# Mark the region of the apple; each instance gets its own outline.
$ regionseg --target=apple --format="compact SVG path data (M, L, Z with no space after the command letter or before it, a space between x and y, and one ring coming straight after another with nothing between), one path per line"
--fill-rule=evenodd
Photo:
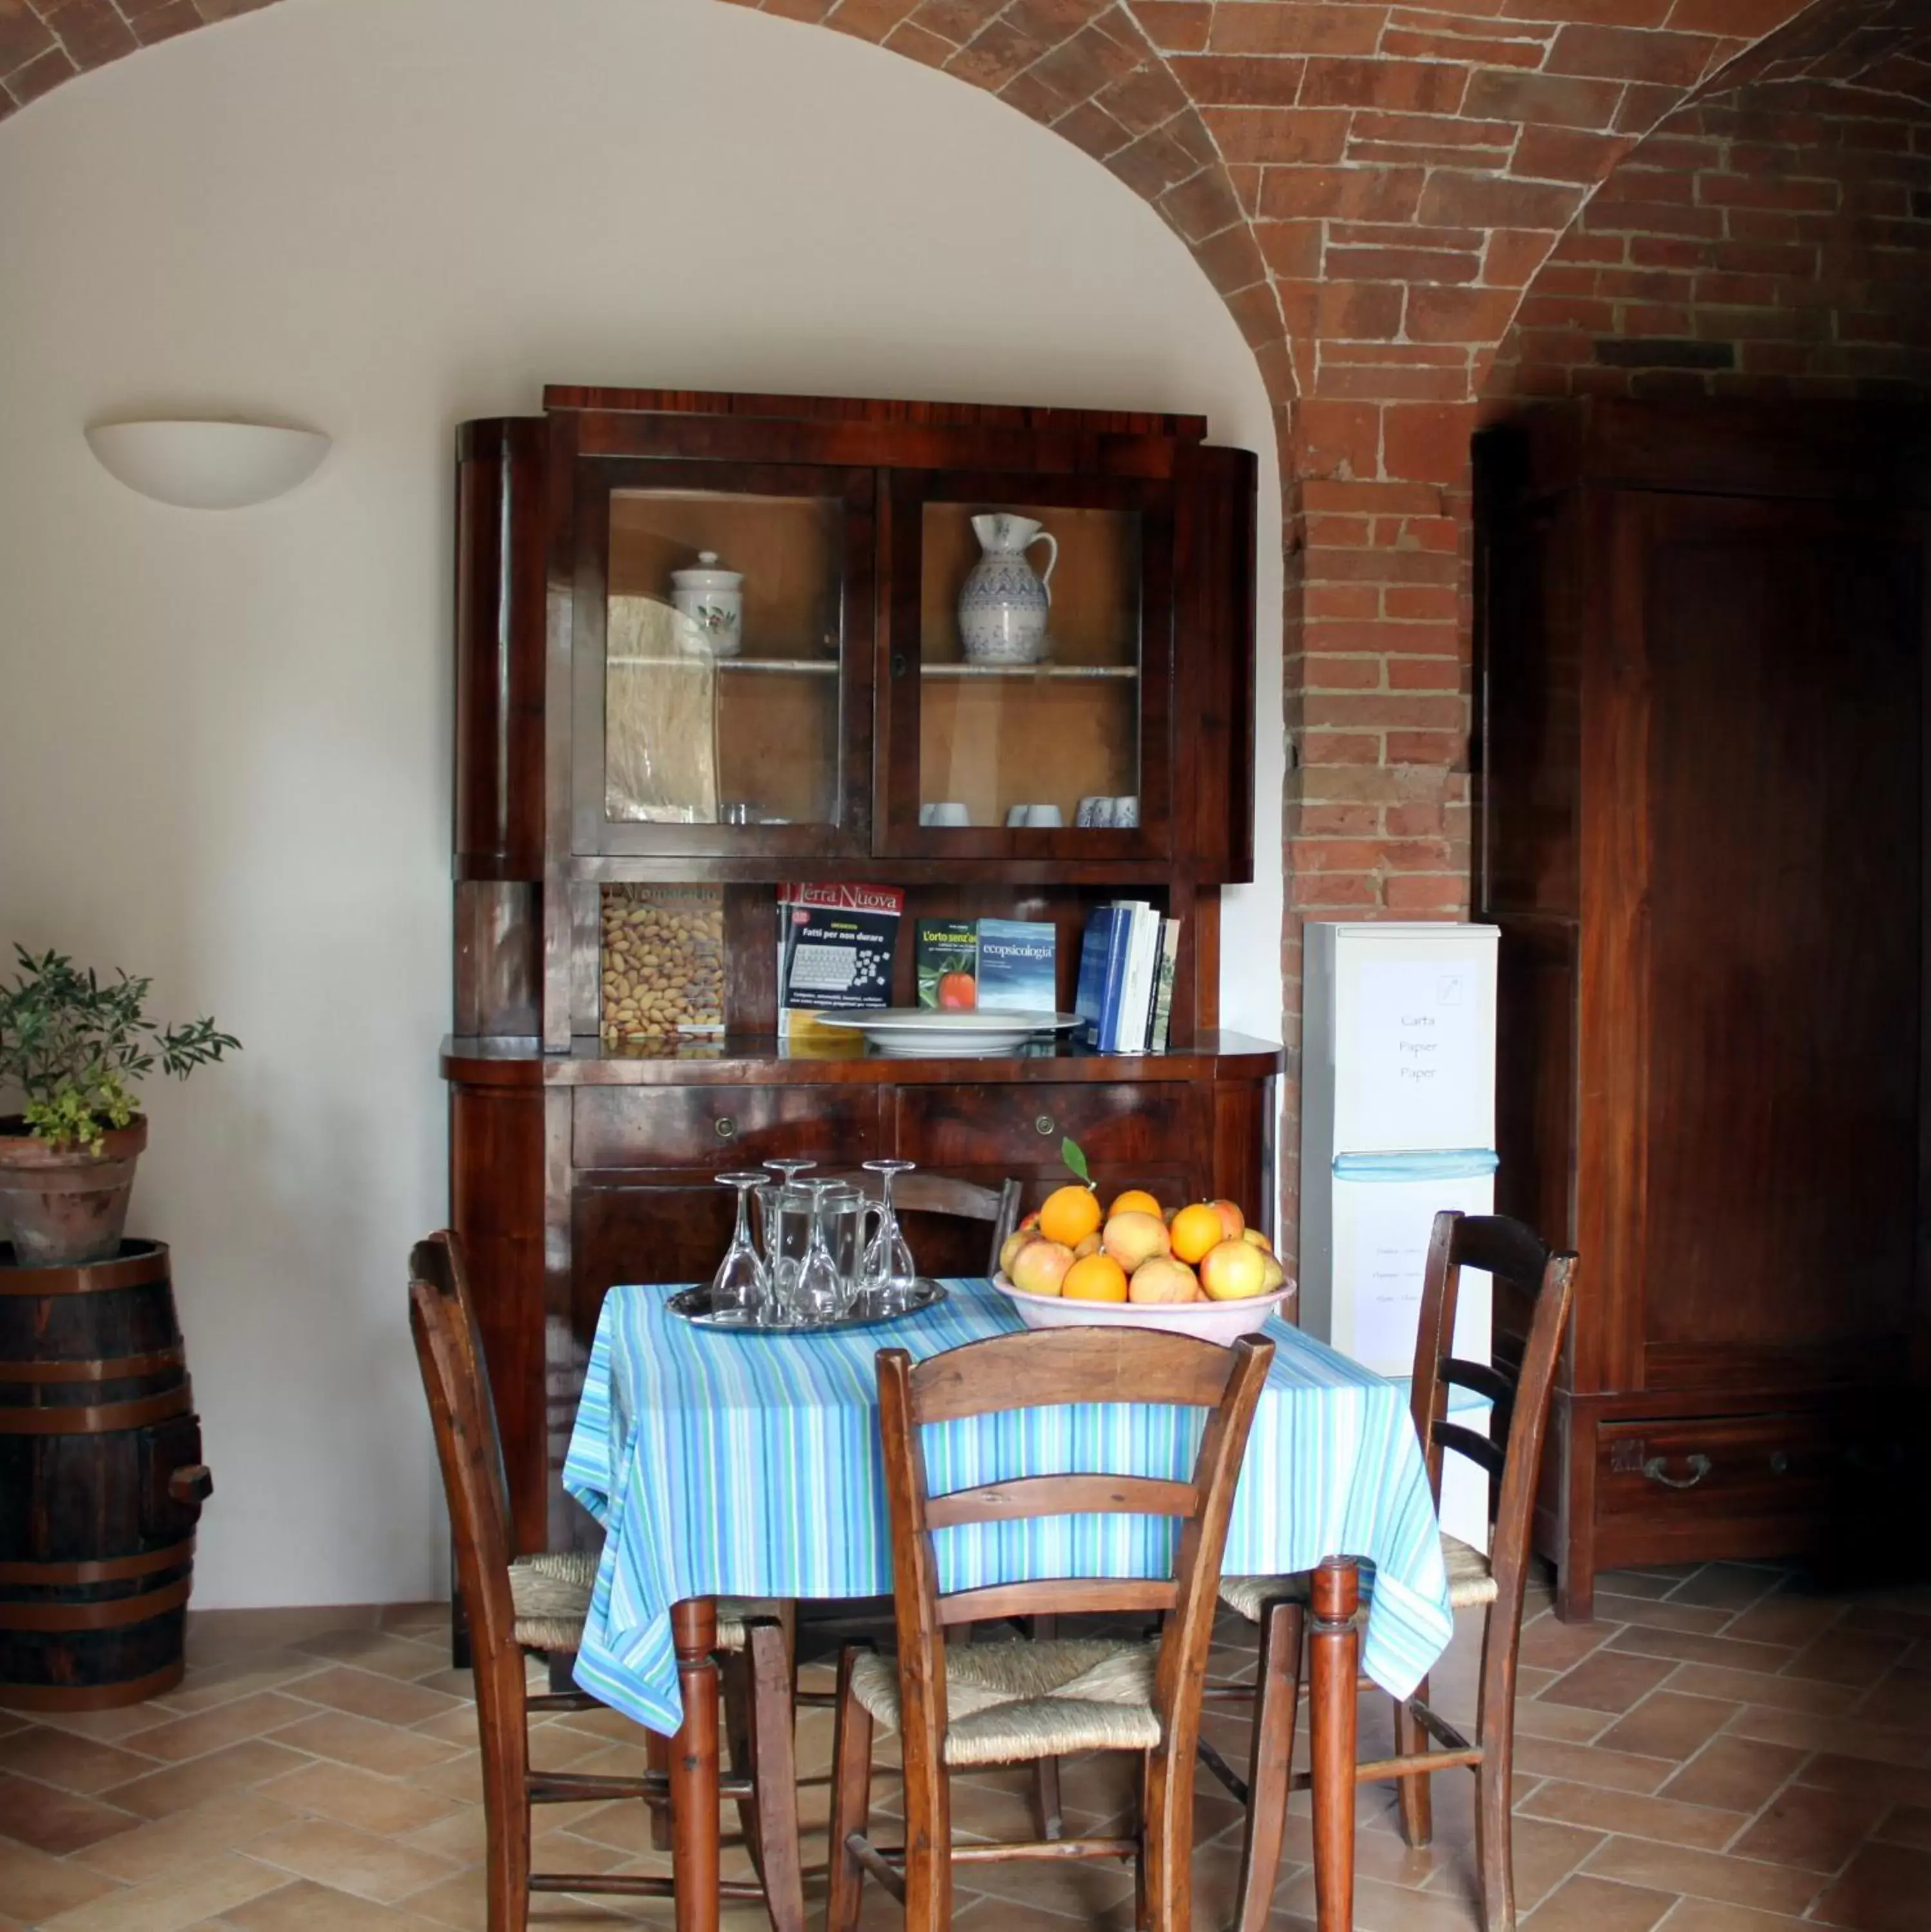
M1158 1216L1137 1210L1116 1214L1106 1224L1101 1237L1105 1250L1131 1275L1149 1260L1170 1253L1170 1240L1167 1228Z
M1218 1301L1251 1298L1265 1292L1266 1258L1260 1250L1235 1236L1223 1241L1209 1250L1200 1264L1200 1283L1208 1298Z
M999 1270L1011 1279L1014 1259L1020 1250L1035 1238L1031 1232L1021 1228L1008 1236L1002 1245L999 1258Z
M1271 1252L1271 1241L1265 1233L1256 1227L1249 1225L1242 1230L1241 1238L1265 1251Z
M1230 1240L1239 1238L1242 1235L1246 1224L1241 1209L1233 1202L1221 1198L1209 1203L1220 1219L1225 1238Z
M1263 1293L1272 1293L1282 1288L1286 1280L1284 1269L1278 1259L1270 1252L1264 1254Z
M1016 1256L1008 1274L1015 1286L1026 1292L1049 1297L1059 1296L1064 1280L1076 1260L1071 1249L1059 1243L1036 1239L1028 1241Z
M1101 1251L1103 1245L1101 1235L1097 1232L1085 1237L1074 1246L1073 1252L1076 1260Z
M1128 1282L1128 1299L1134 1303L1172 1304L1189 1303L1199 1298L1199 1285L1193 1270L1185 1264L1166 1256L1156 1256L1144 1262L1132 1274Z

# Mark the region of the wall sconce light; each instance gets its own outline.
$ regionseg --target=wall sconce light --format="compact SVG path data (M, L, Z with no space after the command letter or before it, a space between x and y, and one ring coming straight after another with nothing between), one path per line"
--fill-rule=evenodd
M97 459L119 481L145 496L173 506L194 509L233 509L267 502L292 490L317 469L332 445L330 437L318 432L242 422L204 420L154 420L104 424L86 430L86 439Z

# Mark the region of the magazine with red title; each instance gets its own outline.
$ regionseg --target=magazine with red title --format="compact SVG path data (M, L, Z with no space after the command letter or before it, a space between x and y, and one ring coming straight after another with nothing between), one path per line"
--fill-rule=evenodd
M863 1045L859 1036L839 1030L833 1036L811 1023L814 1012L884 1009L890 1004L893 962L905 898L902 889L860 884L792 883L781 886L779 892L778 1023L780 1037L794 1043Z

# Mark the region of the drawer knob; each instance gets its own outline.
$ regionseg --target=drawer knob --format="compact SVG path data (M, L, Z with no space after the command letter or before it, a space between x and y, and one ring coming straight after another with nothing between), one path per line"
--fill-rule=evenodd
M1789 1457L1785 1451L1773 1451L1769 1458L1769 1467L1772 1474L1780 1476L1788 1472L1789 1467Z
M1051 1136L1056 1130L1056 1124L1051 1114L1041 1114L1036 1117L1034 1124L1036 1132L1043 1136Z
M718 1118L714 1123L714 1132L720 1140L731 1140L737 1136L737 1124L734 1116L725 1115Z
M1642 1474L1647 1480L1674 1490L1686 1490L1695 1486L1710 1473L1713 1465L1708 1456L1694 1453L1685 1458L1690 1473L1684 1477L1673 1477L1667 1472L1667 1459L1660 1456L1650 1458L1642 1465Z

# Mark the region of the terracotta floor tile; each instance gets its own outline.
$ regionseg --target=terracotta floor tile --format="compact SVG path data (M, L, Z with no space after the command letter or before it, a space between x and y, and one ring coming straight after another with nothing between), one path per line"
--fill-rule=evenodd
M1816 1638L1798 1652L1782 1673L1792 1677L1847 1684L1866 1689L1877 1684L1903 1654L1908 1646L1899 1639L1836 1630Z
M1813 1905L1810 1918L1824 1924L1854 1928L1854 1932L1922 1932L1931 1922L1931 1851L1885 1844L1866 1844Z
M1671 1598L1627 1597L1605 1593L1599 1588L1595 1602L1595 1613L1597 1622L1620 1624L1638 1624L1655 1628L1708 1635L1723 1632L1734 1618L1729 1610L1678 1602Z
M28 1846L0 1838L0 1906L26 1924L37 1922L80 1906L116 1889L118 1881L75 1862L51 1857Z
M329 1712L302 1720L275 1733L274 1742L296 1750L361 1766L364 1768L393 1776L423 1770L460 1755L456 1746L343 1712Z
M1911 1804L1931 1808L1931 1768L1913 1768L1824 1751L1809 1758L1797 1775L1796 1782L1881 1800L1895 1804Z
M383 1723L407 1726L469 1707L457 1697L398 1677L338 1664L302 1681L300 1695L307 1700Z
M449 1667L450 1654L447 1642L427 1642L374 1628L333 1630L303 1640L293 1647L322 1660L352 1664L362 1670L407 1680L422 1677Z
M460 1808L454 1802L359 1767L328 1761L313 1762L257 1789L259 1796L291 1810L398 1838L449 1816Z
M486 1820L480 1804L453 1804L446 1815L436 1822L403 1834L401 1842L464 1864L479 1862L484 1857L486 1840ZM622 1808L626 1811L638 1808L627 1804Z
M275 1871L233 1853L224 1853L108 1894L43 1922L43 1932L179 1932L222 1913L282 1882Z
M403 1846L375 1833L318 1818L297 1821L251 1843L248 1854L296 1874L378 1902L392 1903L408 1892L419 1890L451 1874L451 1862L417 1848Z
M157 1768L155 1759L120 1747L33 1724L0 1740L0 1772L29 1778L71 1792L91 1795Z
M461 1803L476 1804L482 1802L480 1760L476 1751L471 1750L422 1771L407 1774L404 1781L419 1789Z
M256 1738L157 1772L111 1790L108 1802L149 1818L160 1818L215 1797L254 1786L297 1767L303 1760L300 1754L275 1742Z
M1898 1636L1910 1641L1931 1640L1931 1608L1914 1609L1882 1600L1875 1594L1853 1602L1841 1612L1842 1627L1849 1633Z
M1693 1663L1683 1664L1671 1683L1671 1689L1683 1693L1820 1715L1841 1715L1851 1710L1860 1694L1848 1687Z
M1782 1585L1786 1573L1773 1568L1719 1562L1704 1564L1671 1592L1671 1600L1719 1607L1740 1611L1753 1604Z
M352 1626L372 1628L379 1613L374 1606L320 1606L263 1610L191 1611L187 1619L188 1642L191 1656L197 1648L218 1640L257 1648L290 1645L299 1640Z
M151 1758L180 1762L275 1730L314 1712L314 1706L278 1690L256 1690L174 1720L143 1734L138 1748Z
M462 1747L473 1747L477 1744L479 1733L476 1713L473 1702L466 1697L446 1711L409 1727L419 1734ZM590 1739L592 1733L565 1731L560 1735ZM630 1727L632 1736L636 1736L637 1728L633 1724ZM533 1737L538 1734L533 1726Z
M1739 1706L1728 1702L1687 1695L1671 1688L1655 1691L1600 1735L1598 1743L1615 1750L1683 1761L1695 1751L1736 1714Z
M1793 1865L1827 1874L1839 1868L1890 1808L1886 1801L1864 1795L1793 1784L1781 1792L1730 1848L1737 1856Z
M1534 1932L1650 1932L1676 1902L1672 1895L1586 1875L1570 1877L1528 1916L1525 1924Z
M1791 1867L1617 1835L1605 1840L1584 1868L1593 1874L1669 1892L1770 1912L1800 1915L1824 1882L1821 1875Z
M1599 1830L1711 1850L1725 1845L1745 1821L1743 1814L1552 1780L1537 1789L1524 1807L1531 1815L1590 1826Z
M125 1882L140 1882L182 1864L240 1846L257 1835L289 1822L294 1814L257 1790L228 1792L107 1840L77 1856L88 1864Z
M1562 1676L1544 1693L1542 1700L1617 1713L1627 1712L1669 1677L1675 1666L1665 1660L1605 1651L1589 1657Z
M1881 1840L1931 1850L1931 1808L1899 1804L1881 1822L1875 1835Z
M1931 1736L1931 1670L1898 1667L1887 1672L1866 1691L1856 1708L1857 1713L1887 1724L1902 1725Z
M1800 1932L1811 1922L1696 1899L1680 1900L1658 1928L1656 1932Z
M141 1703L95 1711L36 1712L30 1718L24 1714L7 1712L0 1723L0 1735L32 1723L110 1743L121 1742L168 1720L176 1714L159 1699L151 1699Z
M108 1803L0 1773L0 1840L11 1839L53 1856L62 1856L91 1846L139 1825L140 1818L117 1799Z
M451 1624L451 1610L447 1600L426 1600L420 1603L385 1605L378 1610L377 1622L382 1628L421 1637L426 1637L447 1643Z
M1543 1700L1519 1688L1513 1728L1518 1740L1531 1736L1568 1743L1587 1743L1599 1738L1616 1720L1613 1714Z
M1788 1664L1794 1654L1790 1647L1746 1642L1722 1636L1702 1636L1631 1626L1625 1628L1611 1640L1610 1649L1653 1658L1707 1664L1747 1672L1778 1672Z
M1732 1736L1713 1738L1662 1787L1659 1795L1684 1802L1752 1814L1760 1809L1804 1761L1804 1754L1792 1748Z
M424 1921L396 1909L303 1879L282 1885L224 1913L221 1924L238 1932L420 1932Z
M1676 1768L1676 1760L1632 1754L1597 1744L1578 1744L1518 1736L1515 1744L1514 1767L1520 1774L1557 1778L1616 1790L1647 1794L1654 1793Z
M1668 1594L1689 1572L1664 1574L1641 1570L1618 1570L1598 1572L1597 1588L1599 1594L1605 1592L1619 1595L1638 1595L1660 1599Z
M1730 1734L1903 1766L1916 1766L1923 1758L1926 1742L1918 1732L1863 1723L1854 1718L1834 1718L1745 1705L1727 1727Z
M1599 1648L1613 1633L1614 1628L1601 1623L1565 1624L1549 1613L1524 1624L1520 1634L1519 1663L1533 1668L1566 1671Z
M185 1682L164 1700L167 1713L176 1717L191 1715L256 1693L288 1688L323 1666L322 1660L278 1648L264 1652L252 1652L232 1661L204 1668L190 1667Z
M1846 1616L1843 1599L1803 1594L1786 1589L1766 1598L1733 1618L1723 1634L1740 1639L1779 1645L1803 1646L1842 1622Z
M1362 1877L1356 1882L1355 1922L1358 1932L1479 1932L1480 1919L1471 1898L1416 1891ZM1299 1918L1311 1925L1315 1907L1311 1872L1300 1874L1277 1894L1275 1924Z

